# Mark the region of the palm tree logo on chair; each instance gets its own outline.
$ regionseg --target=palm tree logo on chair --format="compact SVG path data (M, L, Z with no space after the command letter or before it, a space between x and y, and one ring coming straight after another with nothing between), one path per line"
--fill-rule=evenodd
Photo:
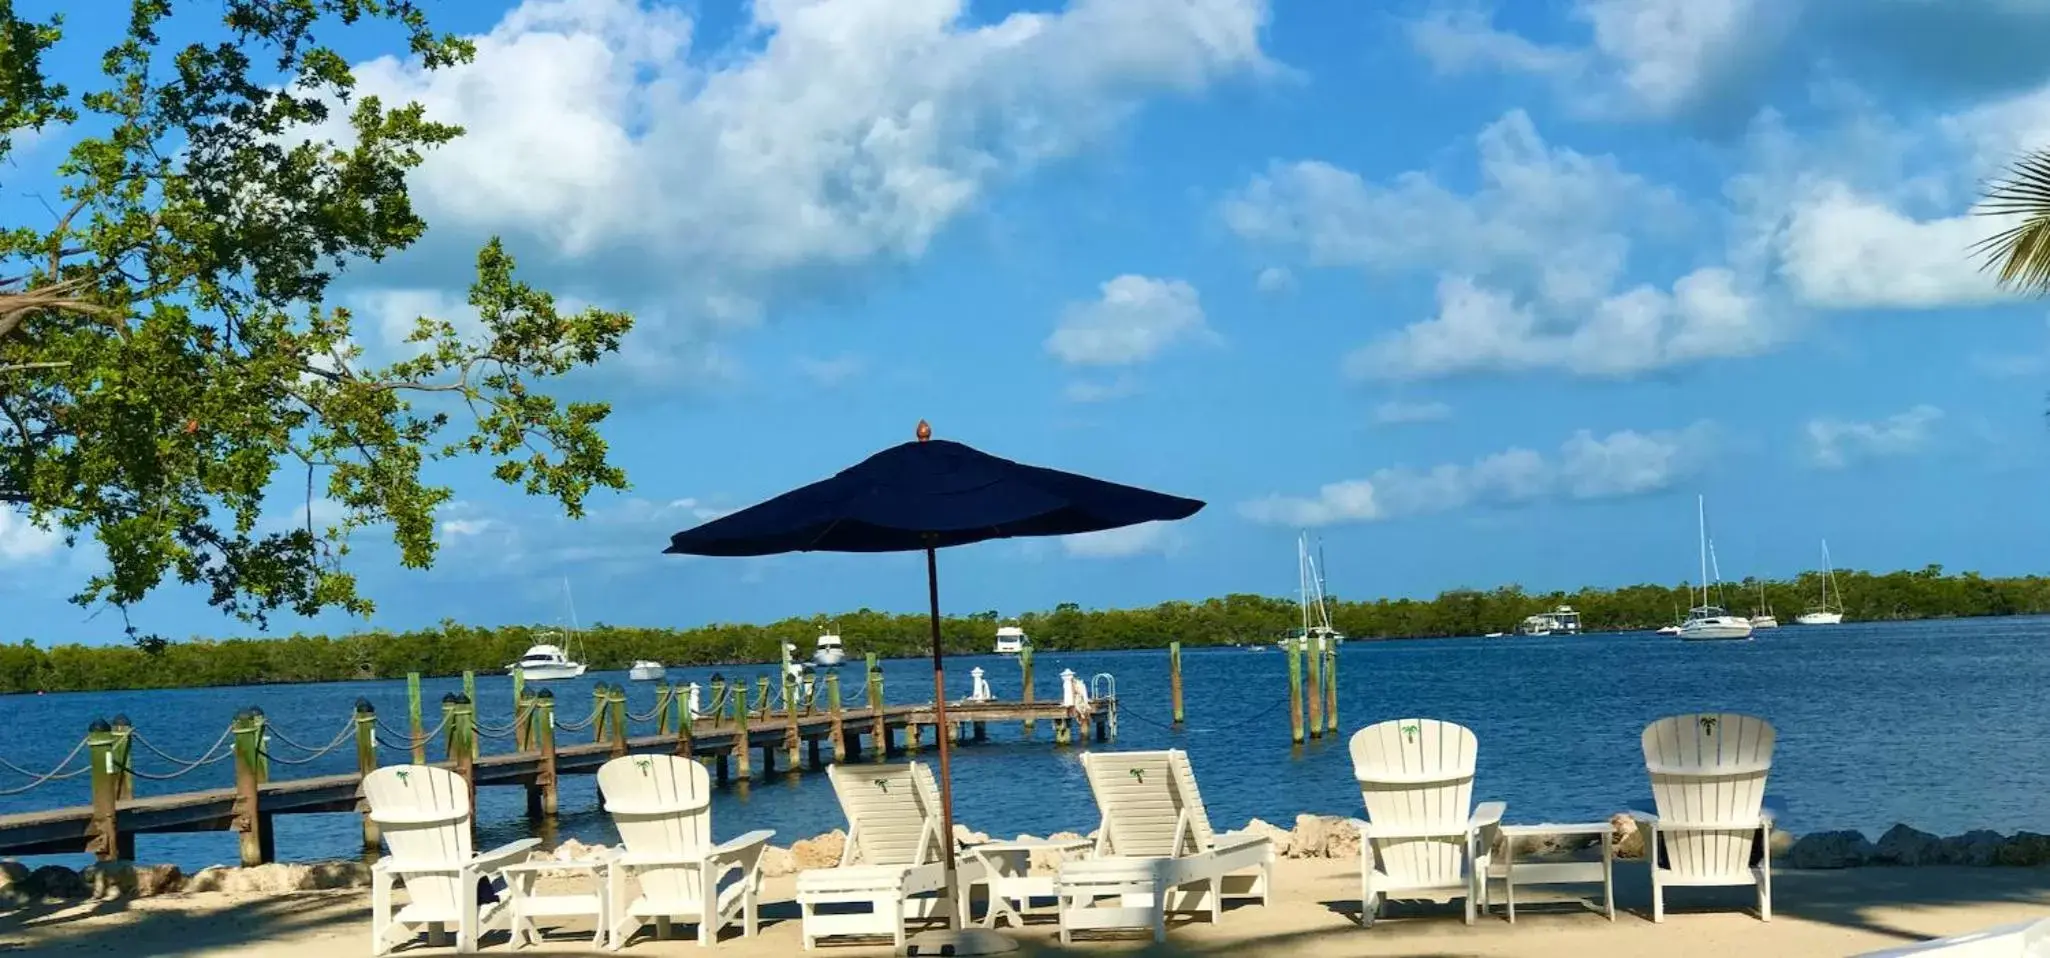
M634 763L640 770L645 777L650 774L652 763L652 759L648 757L635 758Z
M876 786L881 791L887 795L890 780L880 778L872 780L872 784Z
M1135 767L1128 769L1128 774L1132 777L1140 784L1144 784L1145 775L1146 769Z
M1718 720L1716 716L1708 715L1704 715L1699 717L1697 721L1703 735L1714 735L1718 724Z
M395 771L395 777L399 780L402 785L408 784L410 775L409 771L401 769Z
M1404 738L1411 744L1415 744L1420 733L1420 726L1415 723L1408 723L1400 726L1400 731Z

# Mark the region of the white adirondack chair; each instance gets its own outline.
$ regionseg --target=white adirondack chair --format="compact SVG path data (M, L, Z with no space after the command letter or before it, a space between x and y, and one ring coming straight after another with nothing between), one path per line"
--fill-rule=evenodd
M1352 822L1361 832L1362 903L1361 925L1371 925L1383 901L1391 899L1465 900L1465 923L1474 923L1477 905L1485 904L1487 870L1505 802L1471 804L1478 743L1471 729L1435 719L1408 718L1381 722L1357 731L1350 740L1350 753L1369 820Z
M1866 953L1856 958L1990 958L2050 958L2050 918L1998 926L1914 945Z
M699 946L716 944L721 930L737 920L745 937L754 937L758 928L758 898L762 880L761 857L773 830L756 830L717 845L711 839L711 782L704 765L690 759L660 754L623 756L607 762L598 772L598 786L624 846L608 873L609 899L614 910L608 943L616 949L648 922L655 924L657 938L669 937L674 919L696 922ZM628 882L638 885L638 895L628 897Z
M1653 921L1664 921L1664 890L1669 886L1756 885L1760 919L1771 921L1769 839L1773 818L1762 806L1775 740L1774 728L1761 718L1727 713L1700 713L1666 717L1650 724L1642 734L1642 748L1652 786L1657 815L1632 811L1643 835L1652 883Z
M1207 911L1212 922L1219 920L1225 898L1257 898L1264 906L1271 890L1274 852L1268 837L1247 832L1214 833L1185 751L1170 750L1142 752L1093 752L1082 755L1084 769L1102 816L1093 857L1063 862L1055 881L1062 944L1071 943L1074 930L1150 928L1156 941L1165 940L1167 913ZM1118 898L1116 906L1099 905L1099 899Z
M942 836L939 790L930 768L920 763L892 765L830 765L827 772L849 826L841 862L836 868L803 870L797 877L797 900L800 907L804 948L810 951L821 938L848 936L889 936L900 949L907 942L906 922L952 917L956 907L946 892L944 856L954 851L952 836ZM956 879L965 885L974 866L965 860ZM868 911L821 910L821 907L867 905Z
M427 766L405 765L379 768L364 778L362 788L372 822L377 824L390 853L372 866L372 953L379 956L425 929L432 945L442 944L449 926L457 928L457 952L473 953L484 930L508 927L509 915L505 901L479 904L479 884L496 876L499 869L524 860L540 841L531 838L514 841L482 854L472 854L471 808L467 786L453 771ZM405 887L408 903L394 911L392 894L395 882Z

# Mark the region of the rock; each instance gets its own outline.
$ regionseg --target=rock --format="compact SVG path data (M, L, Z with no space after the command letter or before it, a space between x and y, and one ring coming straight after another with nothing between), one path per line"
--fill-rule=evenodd
M1358 828L1345 819L1325 817L1326 832L1325 857L1341 859L1356 859L1360 856L1361 834Z
M129 861L98 862L86 868L80 875L95 899L152 897L176 892L182 889L184 877L180 869L174 865L137 866Z
M558 844L552 852L552 857L558 861L580 861L600 856L608 853L609 847L603 844L587 845L575 839L567 839Z
M956 843L964 845L971 845L988 843L991 839L987 834L973 831L962 825L954 824L954 832Z
M2032 866L2050 864L2050 836L2021 830L2007 839L1999 847L1995 857L1995 864L2015 866Z
M24 905L40 897L40 892L33 889L28 882L32 872L28 867L13 859L0 859L0 908L12 908Z
M184 891L192 893L266 894L365 887L370 884L370 866L355 861L330 861L313 863L268 864L244 868L215 866L204 869L184 880Z
M1783 859L1798 840L1796 835L1774 827L1768 837L1768 848L1774 862Z
M1254 818L1247 823L1243 831L1267 837L1277 857L1289 857L1294 837L1292 832L1284 829L1260 819Z
M49 865L34 869L23 884L40 898L71 900L85 899L91 896L91 889L78 873L63 866Z
M1611 832L1612 852L1617 859L1640 859L1644 857L1644 836L1635 818L1627 812L1618 812L1609 819Z
M1898 822L1884 833L1875 846L1872 861L1877 864L1913 866L1939 863L1942 859L1942 839L1934 834L1923 832Z
M1044 873L1055 873L1065 857L1058 849L1040 849L1031 853L1029 872ZM1073 832L1057 832L1047 837L1051 841L1082 841L1085 837Z
M837 829L823 835L795 842L790 850L794 867L799 870L834 867L838 865L845 850L847 837L844 831Z
M1877 850L1861 832L1851 830L1838 830L1814 833L1800 837L1787 852L1786 861L1790 867L1802 869L1834 869L1859 866L1873 859Z
M772 878L787 876L795 873L798 869L792 850L771 845L764 848L761 860L762 873L766 877Z
M1944 864L1986 866L1994 864L2006 839L1997 832L1982 829L1942 838L1939 845L1939 861Z

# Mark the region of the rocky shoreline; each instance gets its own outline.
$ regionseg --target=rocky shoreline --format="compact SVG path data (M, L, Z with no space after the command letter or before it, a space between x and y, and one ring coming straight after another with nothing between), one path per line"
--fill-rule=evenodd
M265 865L246 868L213 865L187 876L176 865L143 865L119 861L94 864L82 870L53 865L31 869L17 861L0 859L0 909L15 909L38 903L149 897L178 894L277 894L368 887L371 869L360 860ZM2006 835L1989 829L1942 837L1897 823L1874 842L1856 830L1824 831L1798 837L1775 829L1770 838L1772 861L1779 867L1808 870L1876 866L2050 866L2050 835L2021 831ZM1255 818L1244 829L1269 837L1279 855L1289 858L1356 858L1359 854L1359 832L1342 817L1299 815L1290 830ZM786 846L769 846L762 867L768 878L836 865L845 847L845 833L836 830ZM1584 836L1518 845L1518 858L1587 857L1600 843L1599 837ZM1610 818L1612 849L1619 860L1643 857L1643 833L1628 812ZM601 853L607 846L587 845L572 838L535 858L571 862ZM1033 855L1033 871L1050 871L1057 866L1058 854L1050 851ZM985 842L991 837L956 826L957 838L966 843ZM1053 839L1081 839L1095 836L1068 832L1046 836Z

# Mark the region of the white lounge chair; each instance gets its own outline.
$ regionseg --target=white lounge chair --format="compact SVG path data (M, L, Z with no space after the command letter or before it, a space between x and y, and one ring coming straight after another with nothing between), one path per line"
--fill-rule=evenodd
M758 897L762 881L761 858L772 831L759 829L714 846L711 837L711 781L703 764L673 755L652 754L617 757L600 768L597 778L606 811L613 817L624 851L614 857L608 876L612 915L609 942L615 950L647 923L655 924L657 938L670 937L672 920L695 921L700 946L716 944L721 930L737 920L745 937L754 937L758 928ZM628 897L628 881L637 883L639 895Z
M890 765L830 765L827 772L848 823L848 833L839 867L805 870L798 875L796 893L800 908L804 949L811 950L821 938L849 936L889 936L897 947L906 944L906 922L952 917L956 907L947 894L943 856L954 851L953 836L942 836L939 792L930 768L920 763ZM820 911L821 906L867 904L868 911ZM965 871L956 877L964 886L971 876Z
M1460 725L1433 719L1410 718L1384 721L1359 730L1350 739L1350 754L1369 820L1351 822L1361 831L1362 926L1370 926L1386 899L1427 899L1440 902L1464 898L1466 924L1474 923L1477 906L1485 904L1487 870L1505 802L1471 803L1478 745L1474 732Z
M364 778L362 788L371 821L377 824L390 853L372 866L372 953L379 956L425 929L430 944L441 945L450 925L457 929L457 952L474 953L483 931L510 925L505 900L480 905L479 884L497 876L499 869L524 860L540 841L530 838L513 841L483 854L472 854L472 813L467 785L452 771L428 766L404 765L379 768ZM406 889L408 903L394 911L392 894L395 881Z
M2050 958L2050 919L2039 919L1994 927L1908 946L1866 953L1856 958L1987 958Z
M1102 815L1093 858L1063 862L1056 877L1061 942L1067 944L1077 930L1151 929L1156 942L1164 940L1168 912L1208 911L1213 922L1219 919L1225 898L1256 898L1265 905L1272 883L1274 851L1267 837L1247 832L1213 833L1187 754L1178 750L1140 752L1093 752L1082 755L1083 766ZM1116 906L1098 906L1099 899L1117 897Z
M1760 919L1771 921L1770 837L1773 820L1762 804L1775 741L1775 729L1761 718L1727 713L1701 713L1666 717L1650 724L1642 734L1642 746L1657 813L1632 812L1642 833L1652 882L1653 921L1664 921L1664 890L1669 886L1757 886Z

